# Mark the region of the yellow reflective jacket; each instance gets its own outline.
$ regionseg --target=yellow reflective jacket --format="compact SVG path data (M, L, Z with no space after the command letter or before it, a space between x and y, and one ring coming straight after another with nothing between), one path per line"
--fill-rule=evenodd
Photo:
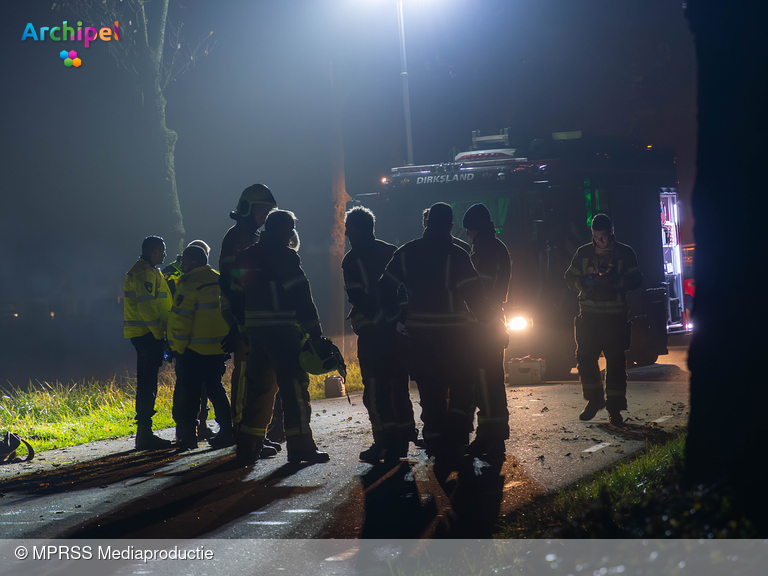
M168 286L160 271L143 258L139 258L126 275L124 282L124 336L128 338L139 337L151 332L155 338L161 340L165 338L168 315L172 304Z
M221 316L219 274L208 264L194 269L183 275L179 280L168 324L168 336L171 349L181 354L188 348L200 354L207 355L222 354L221 341L229 333L229 326Z

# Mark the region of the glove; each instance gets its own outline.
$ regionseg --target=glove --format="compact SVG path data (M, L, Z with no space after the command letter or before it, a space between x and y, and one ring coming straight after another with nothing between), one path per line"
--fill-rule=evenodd
M599 284L598 276L594 274L589 274L581 281L582 285L589 288L593 288Z
M237 324L236 326L231 327L229 333L222 339L221 346L222 350L227 353L232 353L237 349L238 345L241 340L241 336Z

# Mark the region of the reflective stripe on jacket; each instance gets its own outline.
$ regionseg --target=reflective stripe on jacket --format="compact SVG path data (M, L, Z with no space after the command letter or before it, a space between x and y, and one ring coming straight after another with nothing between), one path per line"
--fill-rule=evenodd
M368 328L380 325L385 319L379 296L378 284L386 266L394 253L397 247L372 237L360 246L353 247L345 256L342 262L342 267L345 289L350 303L352 307L349 315L352 325L353 331L357 334Z
M408 310L406 320L406 328L449 328L465 326L469 318L468 308L482 324L486 324L498 319L499 315L493 310L483 291L482 283L466 252L454 244L449 234L437 234L426 228L423 237L407 243L395 252L380 281L381 297L387 315L397 306L396 290L398 286L403 285L407 293Z
M299 255L293 250L269 237L268 233L263 233L259 242L239 254L236 259L232 273L233 279L233 288L240 288L245 296L244 324L246 328L285 326L301 326L304 331L319 338L322 333L316 307L313 301L308 280L301 267Z
M128 338L139 337L151 332L155 338L161 340L165 338L166 328L169 313L171 306L171 300L168 286L160 271L143 258L139 258L126 275L124 282L124 336Z
M219 273L207 265L193 269L182 276L179 282L168 324L168 336L172 351L182 353L188 348L202 355L224 354L220 343L229 330L228 323L221 317L220 298Z
M587 276L597 271L597 254L594 242L581 246L574 256L571 263L564 276L568 286L572 290L578 292L579 303L581 312L600 314L626 314L629 309L625 292L641 287L643 277L638 266L636 254L632 248L625 244L613 241L612 246L613 251L608 273L604 280L597 286L591 287L586 286L583 281Z

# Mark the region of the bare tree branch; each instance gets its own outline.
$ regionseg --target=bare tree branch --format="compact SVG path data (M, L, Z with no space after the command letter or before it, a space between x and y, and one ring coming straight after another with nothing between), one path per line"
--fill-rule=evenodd
M52 9L70 11L81 21L95 26L112 28L115 21L119 21L120 41L107 43L107 48L119 67L124 68L136 76L140 74L137 65L143 51L156 58L159 54L161 61L159 84L163 90L171 82L194 66L197 60L211 52L216 43L212 32L195 43L188 42L182 33L184 23L180 21L176 23L170 19L166 20L167 31L157 30L154 34L150 32L155 22L151 21L147 9L153 4L153 0L64 0L53 3ZM167 53L163 52L165 41L172 50ZM180 8L185 7L178 1L174 3ZM157 19L162 22L163 14ZM156 38L153 43L152 36Z

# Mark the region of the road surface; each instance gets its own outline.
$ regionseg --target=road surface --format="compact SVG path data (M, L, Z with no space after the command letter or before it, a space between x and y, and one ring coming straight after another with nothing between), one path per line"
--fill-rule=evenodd
M563 487L645 448L646 442L687 425L689 398L686 346L677 346L652 366L629 371L627 429L609 427L605 410L590 423L577 420L584 403L577 380L507 388L512 434L507 443L508 457L500 471L478 460L468 461L441 490L423 451L412 447L408 460L395 467L373 466L358 462L358 453L371 444L370 428L360 393L347 398L314 401L312 426L319 446L331 454L330 463L298 466L287 465L284 452L250 467L235 467L232 449L146 452L132 452L132 437L39 454L32 463L0 466L0 525L5 538L336 538L488 537L495 518L516 509L540 495ZM418 395L413 391L414 406L418 415Z

